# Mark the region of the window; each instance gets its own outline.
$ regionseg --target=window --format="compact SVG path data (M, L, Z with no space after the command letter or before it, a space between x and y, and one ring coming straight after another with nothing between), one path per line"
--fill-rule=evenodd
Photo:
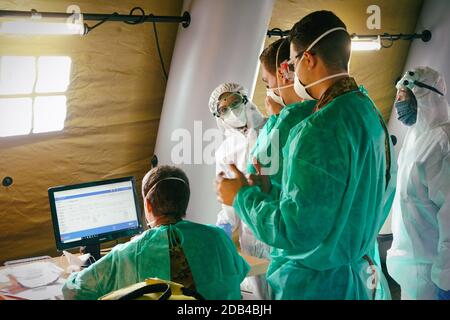
M0 61L0 137L4 137L58 131L63 130L67 112L67 99L65 95L70 82L71 58L63 56L43 56L39 57L25 56L1 56Z

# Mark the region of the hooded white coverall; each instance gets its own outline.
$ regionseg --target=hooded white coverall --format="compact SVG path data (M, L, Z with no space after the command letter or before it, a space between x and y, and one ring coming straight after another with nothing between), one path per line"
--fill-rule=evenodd
M437 299L438 289L446 291L450 290L450 132L449 107L445 96L446 86L444 79L439 73L427 67L421 67L413 70L415 79L439 90L444 96L438 94L430 90L416 85L410 88L417 99L417 122L408 129L398 160L397 192L394 200L392 224L393 236L393 244L387 255L387 265L389 274L401 285L402 299ZM404 80L400 80L397 89L401 85Z

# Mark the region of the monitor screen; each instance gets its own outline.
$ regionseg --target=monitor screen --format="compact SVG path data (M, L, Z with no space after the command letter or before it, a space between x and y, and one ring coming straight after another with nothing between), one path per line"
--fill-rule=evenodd
M140 232L142 228L140 220L141 215L135 190L134 177L125 178L94 182L69 186L57 187L48 189L57 246L59 250L80 246L89 245L116 239L123 236L130 236Z

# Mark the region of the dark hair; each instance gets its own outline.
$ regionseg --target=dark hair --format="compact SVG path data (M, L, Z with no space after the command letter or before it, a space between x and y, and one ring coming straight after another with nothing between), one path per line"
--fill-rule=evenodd
M290 32L289 39L299 53L307 49L310 44L321 35L332 28L342 27L346 29L344 22L332 12L328 11L316 11L304 17L294 25ZM351 40L349 34L343 31L336 31L327 35L318 42L314 46L311 50L312 54L317 54L324 62L327 68L340 70L342 69L347 70L351 52Z
M279 39L271 44L263 50L259 58L261 62L270 73L275 75L277 67L279 67L282 62L289 59L290 55L290 51L289 42L287 39ZM276 66L277 56L278 51L278 66Z
M148 172L143 179L142 184L142 188L143 198L149 200L155 216L170 216L176 218L180 218L185 216L189 200L190 194L189 181L185 173L179 168L171 166L157 166ZM168 178L177 178L182 180L182 181L175 179L166 179Z

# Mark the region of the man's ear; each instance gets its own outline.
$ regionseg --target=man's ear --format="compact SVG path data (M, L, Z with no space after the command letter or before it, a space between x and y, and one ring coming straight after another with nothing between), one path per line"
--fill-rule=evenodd
M276 73L277 80L277 84L278 82L279 86L282 86L284 83L284 78L283 71L279 66L277 69L277 75Z
M149 199L145 198L144 201L144 203L146 211L147 212L151 214L153 213L153 210Z
M318 56L316 55L311 54L310 52L306 51L304 54L304 56L303 61L304 59L306 66L307 64L307 69L310 70L316 66L318 62Z
M293 79L289 79L289 71L281 66L278 69L278 73L277 75L278 79L279 84L280 82L280 87L288 85L292 83Z

